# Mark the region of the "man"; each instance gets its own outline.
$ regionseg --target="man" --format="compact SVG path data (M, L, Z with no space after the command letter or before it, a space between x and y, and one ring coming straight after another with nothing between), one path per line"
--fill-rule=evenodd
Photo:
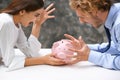
M70 0L70 5L72 9L76 12L77 16L78 16L81 23L86 23L90 24L95 28L97 28L101 26L99 25L104 25L108 38L109 42L108 43L96 44L91 44L87 45L83 40L82 37L79 37L79 39L77 39L70 35L66 34L65 33L65 37L71 39L72 43L74 46L74 48L73 49L69 49L75 52L77 52L77 55L73 57L76 59L70 62L72 64L76 63L80 61L89 61L97 65L101 66L105 68L119 70L120 68L120 3L114 3L113 5L112 1L108 0Z

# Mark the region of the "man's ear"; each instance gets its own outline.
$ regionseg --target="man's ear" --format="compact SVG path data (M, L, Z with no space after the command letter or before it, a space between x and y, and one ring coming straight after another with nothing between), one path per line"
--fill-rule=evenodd
M19 13L21 16L25 14L27 12L25 10L21 10Z
M94 16L98 16L98 11L95 9L91 11L91 14Z

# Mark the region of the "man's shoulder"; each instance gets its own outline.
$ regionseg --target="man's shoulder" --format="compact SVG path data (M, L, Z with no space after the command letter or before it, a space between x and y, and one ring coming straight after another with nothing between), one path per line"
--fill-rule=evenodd
M115 3L112 5L116 8L120 8L120 3Z

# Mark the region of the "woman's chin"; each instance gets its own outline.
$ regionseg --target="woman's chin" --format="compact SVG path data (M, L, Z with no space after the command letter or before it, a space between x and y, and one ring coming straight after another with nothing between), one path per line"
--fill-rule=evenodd
M24 27L29 27L26 25L21 25Z
M27 27L29 26L29 24L25 24L22 26Z
M27 27L28 27L32 25L34 23L30 22L24 26Z

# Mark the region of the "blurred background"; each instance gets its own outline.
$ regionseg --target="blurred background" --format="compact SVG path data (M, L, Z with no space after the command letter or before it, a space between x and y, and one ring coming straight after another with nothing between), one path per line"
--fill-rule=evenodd
M41 42L42 46L42 48L51 48L53 43L64 38L65 38L64 35L65 33L70 34L75 37L78 38L80 36L82 36L86 43L89 44L93 44L98 43L105 42L107 41L106 34L104 30L103 26L102 26L98 29L93 28L91 25L85 24L81 24L80 25L79 20L76 15L74 11L70 9L69 2L69 0L45 0L45 7L49 5L51 3L55 3L54 8L55 6L56 10L52 15L53 15L57 16L53 19L50 19L45 22L42 26L40 34L39 41ZM0 0L0 9L1 9L7 6L11 0ZM25 28L23 27L24 32L27 37L28 38L31 32L32 26L31 24L29 27Z

